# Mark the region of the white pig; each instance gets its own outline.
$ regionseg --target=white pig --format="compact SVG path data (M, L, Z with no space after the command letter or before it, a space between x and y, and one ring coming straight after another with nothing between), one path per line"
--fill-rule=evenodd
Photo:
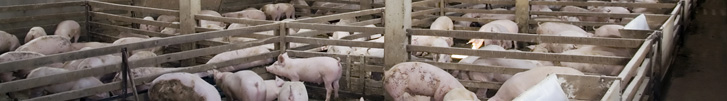
M433 30L454 30L454 26L453 22L449 17L445 16L440 16L431 24L430 29ZM448 45L451 46L454 44L453 39L452 37L438 37L446 40Z
M595 30L594 36L596 37L600 37L617 38L622 38L621 33L620 35L619 29L623 29L625 27L621 25L604 25L596 29Z
M470 91L463 87L464 88L456 88L449 91L444 97L443 101L480 101L474 93Z
M166 27L162 29L160 33L175 35L179 35L181 33L179 33L177 28L167 27ZM174 24L179 24L179 22L171 22Z
M182 68L169 68L151 67L140 67L132 69L129 72L132 78L129 79L136 78L151 75L168 72L181 69ZM136 86L137 91L148 90L150 87L151 89L151 83L146 82L142 82L142 84ZM123 80L122 75L122 73L118 72L120 73L116 73L113 80L111 80L115 82L117 81L121 81ZM119 95L123 94L122 90L117 90L112 92L113 95ZM127 93L132 93L133 91L130 87L128 90L127 88Z
M265 83L266 89L266 97L264 101L273 101L277 98L279 97L280 91L282 87L285 82L286 81L284 81L278 77L277 77L273 80L268 80L262 81Z
M290 58L286 53L281 54L283 55L278 56L278 60L270 66L266 67L266 70L271 73L288 78L292 81L303 81L315 83L324 83L327 92L326 97L326 101L329 101L332 93L334 97L338 97L339 80L342 74L342 68L340 62L336 59L329 57L315 57L294 59Z
M145 41L152 40L161 39L158 37L145 38L133 37L125 37L127 38L122 38L118 39L111 44L113 45L117 45L133 43ZM149 51L156 52L161 50L163 48L161 47L153 47L151 48L143 49L139 50L135 50L134 52L141 51Z
M32 27L26 35L24 42L25 43L27 43L32 40L39 37L43 36L47 36L47 34L43 28L41 27L39 27L35 26L37 27Z
M44 55L36 52L26 51L10 51L12 52L7 52L0 55L0 63L5 62L20 60L32 58L46 56ZM21 79L26 77L32 69L21 69L19 70L13 72L15 73L11 72L0 73L0 82L7 82L12 80L16 78L21 78ZM64 65L60 63L54 63L46 66L55 67L61 67Z
M632 53L627 49L624 49L608 47L588 45L586 45L574 50L571 50L563 52L562 54L577 55L584 55L607 56L613 56L626 57L630 57ZM585 72L593 73L597 73L603 75L617 75L623 68L623 66L617 65L592 64L585 63L565 62L561 62L561 65L565 67L569 67Z
M531 87L535 85L544 79L547 75L552 74L563 74L580 75L584 75L583 73L577 70L571 68L551 66L546 66L542 67L537 67L524 72L517 73L509 80L504 82L496 94L491 98L487 101L510 101L524 92Z
M42 93L45 91L52 93L58 93L73 90L77 90L82 89L99 86L103 84L102 82L95 78L91 77L80 78L82 79L72 80L64 83L54 84L46 86L42 86L37 88L33 88L31 91L31 97L35 97L42 96ZM60 68L46 67L40 67L31 71L27 78L31 78L42 77L64 73L71 72L68 70ZM90 99L94 100L98 100L110 97L105 93L100 93L102 94L97 94L87 97Z
M277 21L278 18L279 20L279 15L280 17L282 12L277 10L277 6L274 4L267 4L265 5L260 9L268 16L266 17L270 17L272 20Z
M412 36L411 44L414 45L424 46L443 47L450 47L445 39L437 37L423 36ZM451 62L452 59L451 58L449 54L431 54L433 58L432 58L434 61L446 63ZM428 55L422 52L418 52L413 54L420 56L426 56Z
M190 73L179 72L177 73L170 73L164 74L158 77L152 81L152 85L148 92L149 92L149 99L156 101L221 101L221 97L215 87L202 79L198 76Z
M148 25L144 24L140 24L139 29L153 32L160 32L161 28L158 27L160 26ZM154 18L150 16L147 16L142 19L144 20L155 21L155 19Z
M73 51L74 48L72 46L70 41L67 37L63 36L52 35L50 36L43 36L33 40L17 48L16 51L31 51L41 53L41 54L48 55Z
M81 50L83 48L87 47L92 48L96 48L105 47L111 45L111 43L94 42L80 42L76 43L72 43L71 45L73 48L73 50Z
M236 58L240 58L252 56L266 53L270 52L269 50L263 47L252 47L248 48L231 51L225 52L216 55L209 60L206 64L217 63L235 59ZM273 62L273 58L269 59L259 60L247 63L241 63L236 65L225 67L216 69L222 72L229 72L238 70L245 69L256 66L264 65ZM208 76L211 71L206 72L208 73L198 73L201 77Z
M199 20L199 26L203 28L217 29L220 30L224 29L224 26L227 26L222 22L215 21L203 20ZM219 13L215 11L209 10L202 10L198 13L201 15L212 16L217 17L221 17L223 16Z
M293 5L289 3L278 3L274 5L276 6L278 11L280 11L280 15L279 16L285 15L285 17L295 19L295 9ZM281 19L283 18L279 17L276 20L276 21Z
M303 82L298 82L292 81L294 82L285 82L282 87L280 91L280 95L276 98L278 98L278 101L308 101L308 96L306 88Z
M0 31L0 52L14 51L15 50L20 46L19 39L14 35L8 33L4 31Z
M581 33L588 33L589 36L593 36L591 35L580 27L571 24L552 22L546 22L538 25L539 26L536 30L537 35L538 34L549 35L560 35L560 32L567 31L575 31Z
M260 76L254 72L249 70L239 71L234 73L230 72L215 72L214 77L216 83L220 88L226 96L236 100L247 101L264 101L266 98L267 90L265 84Z
M430 64L419 62L403 62L395 65L390 69L385 72L384 80L383 80L386 91L397 101L407 101L401 97L405 93L409 93L413 95L417 95L432 96L434 101L442 101L446 93L453 89L458 88L464 88L464 86L455 78L450 74L440 68Z
M517 33L518 31L518 27L516 23L510 20L497 20L488 23L482 26L479 30L481 32L490 32L509 33ZM483 39L472 39L467 43L471 43L473 47L471 48L475 49L479 49L482 46L490 45L490 44L494 45L498 45L503 47L507 49L516 48L518 48L513 46L516 44L514 41L508 40L503 40Z
M76 21L70 20L67 20L60 22L57 26L56 30L54 34L57 35L59 35L67 37L70 39L74 39L73 41L74 43L77 42L79 37L81 33L81 27Z
M559 43L541 43L538 45L542 45L541 48L534 49L533 51L537 52L552 53L561 53L568 50L572 50L577 48L582 45L573 44ZM557 36L574 37L589 37L589 34L587 33L583 33L579 31L572 30L568 30L566 31L562 31L557 34ZM544 50L539 50L541 49L546 49Z

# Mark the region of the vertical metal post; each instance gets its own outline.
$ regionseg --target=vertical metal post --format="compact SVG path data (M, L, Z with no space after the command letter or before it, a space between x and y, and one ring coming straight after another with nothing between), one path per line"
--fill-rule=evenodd
M409 35L406 34L406 29L412 28L411 27L412 22L411 18L412 4L412 0L388 0L385 4L385 13L384 17L385 25L385 40L384 47L385 51L384 56L384 69L387 70L393 66L399 63L408 61L410 55L407 51L406 48L409 43ZM385 94L387 100L392 99L389 94Z
M530 18L530 7L529 0L516 0L516 9L515 14L517 18L515 20L518 25L519 29L520 29L520 33L529 33L530 29L529 23L528 22Z

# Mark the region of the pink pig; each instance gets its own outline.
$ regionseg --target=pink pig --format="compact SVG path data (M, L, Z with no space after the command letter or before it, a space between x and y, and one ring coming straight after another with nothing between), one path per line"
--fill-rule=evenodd
M342 68L338 60L330 57L315 57L295 59L290 58L287 54L288 53L284 53L278 57L278 61L274 63L270 66L266 67L267 71L277 75L289 78L292 81L305 81L315 83L319 83L324 82L327 93L326 96L326 101L330 100L331 93L333 93L335 98L338 96L339 80L342 74Z
M236 100L249 101L261 101L265 100L266 96L266 85L261 77L254 72L249 70L243 70L235 73L229 72L215 72L214 77L215 81L223 92L226 95Z
M432 96L432 100L437 101L442 101L446 93L453 89L458 88L465 88L457 79L447 72L433 65L425 63L419 62L404 62L393 66L392 68L385 72L384 80L383 80L386 91L397 101L404 101L408 100L402 96L407 93L414 95Z

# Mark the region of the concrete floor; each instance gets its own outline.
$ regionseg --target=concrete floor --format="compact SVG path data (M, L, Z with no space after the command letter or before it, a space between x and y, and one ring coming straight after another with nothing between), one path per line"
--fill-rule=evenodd
M694 9L693 22L686 27L685 33L682 34L682 39L681 48L677 50L677 54L676 59L672 65L668 79L663 86L665 92L661 93L666 96L656 97L666 101L722 101L727 100L727 77L727 63L727 48L721 46L727 45L727 32L722 28L727 28L727 2L726 0L701 0L702 3L697 3Z

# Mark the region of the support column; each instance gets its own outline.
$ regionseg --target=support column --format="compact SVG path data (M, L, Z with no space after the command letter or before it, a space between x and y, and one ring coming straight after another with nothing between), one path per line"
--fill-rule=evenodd
M180 0L179 4L179 16L180 26L179 31L180 29L180 34L191 34L195 33L196 23L194 16L196 14L200 12L201 8L200 0ZM196 42L192 42L190 43L181 44L180 49L183 51L196 49ZM181 65L184 66L190 66L196 64L196 62L194 58L190 59L186 59L181 61Z
M530 18L530 7L529 0L516 0L516 10L515 12L516 18L515 20L520 30L519 32L522 33L529 33L530 29L528 22Z
M412 19L411 21L412 1L410 0L387 0L385 4L384 18L385 30L385 40L384 47L385 51L384 56L384 69L389 70L393 66L399 63L408 61L410 55L409 54L406 49L406 47L409 43L410 37L406 33L406 29L411 28ZM386 100L393 100L389 94L385 94Z

